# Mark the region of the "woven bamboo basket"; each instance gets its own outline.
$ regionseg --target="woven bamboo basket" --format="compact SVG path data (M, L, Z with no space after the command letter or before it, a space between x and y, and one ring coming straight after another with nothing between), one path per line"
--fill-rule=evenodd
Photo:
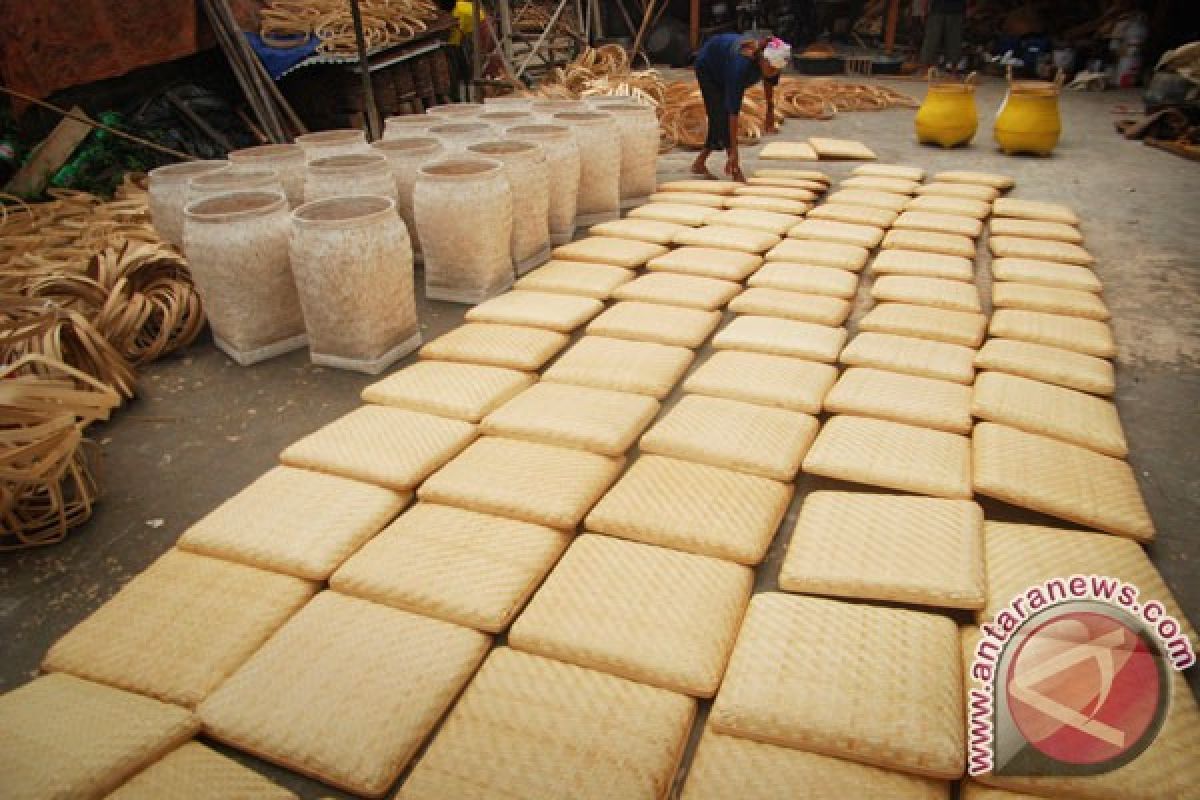
M463 122L451 121L433 126L428 130L429 134L439 139L449 153L463 154L469 145L495 138L497 131L493 126L472 120Z
M228 155L229 160L238 167L249 166L273 169L278 173L290 206L294 208L303 202L306 159L304 148L295 144L270 144L232 151Z
M442 122L438 117L424 114L405 114L387 117L384 122L384 130L383 139L387 139L426 136L430 128Z
M580 182L577 197L576 225L586 226L618 218L620 213L621 142L614 115L603 112L585 111L554 114L554 122L570 126L575 135L581 157Z
M521 125L508 129L507 136L515 140L534 142L541 146L545 155L548 172L552 177L549 183L548 200L548 225L552 243L556 245L565 244L573 239L576 228L575 220L580 177L580 155L573 131L567 125Z
M396 185L397 209L406 227L412 247L414 259L418 263L423 261L413 208L413 193L419 168L442 157L445 149L437 139L430 137L423 138L389 139L374 143L373 147L386 158Z
M657 161L660 139L659 122L654 108L648 105L627 102L600 106L603 110L614 115L620 135L620 196L622 209L644 204L655 190L657 182Z
M187 202L190 180L202 174L231 169L230 161L212 161L186 162L159 167L148 174L150 215L155 229L161 237L177 247L181 247L183 240L183 209Z
M332 156L309 162L305 184L305 203L337 196L362 195L379 195L396 201L396 187L386 157L373 149L363 153Z
M339 129L303 134L296 137L294 142L304 150L307 162L331 156L365 153L368 146L364 132L357 129Z
M274 169L236 166L232 169L197 176L189 182L188 204L202 198L235 191L272 191L286 192L279 175Z
M504 174L511 190L513 219L510 246L514 269L518 277L549 260L550 246L548 223L549 185L550 178L544 153L537 144L523 141L489 141L470 146L467 152L485 158L495 159L505 165Z

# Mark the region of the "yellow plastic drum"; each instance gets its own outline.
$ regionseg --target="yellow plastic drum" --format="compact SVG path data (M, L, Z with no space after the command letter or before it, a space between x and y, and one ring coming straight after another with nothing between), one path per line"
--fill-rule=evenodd
M924 144L935 144L948 148L967 144L973 139L978 126L978 118L974 95L973 75L968 77L966 82L935 82L935 73L931 70L928 92L915 117L915 124L918 141Z
M997 144L1008 155L1022 153L1049 155L1058 143L1061 133L1061 120L1058 103L1062 78L1061 74L1055 82L1033 81L1010 81L1009 91L996 119L994 133Z

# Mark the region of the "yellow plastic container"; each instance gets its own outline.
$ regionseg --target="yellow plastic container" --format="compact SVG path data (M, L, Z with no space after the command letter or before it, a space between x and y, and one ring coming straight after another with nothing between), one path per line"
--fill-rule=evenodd
M974 72L964 83L937 81L936 71L930 70L928 92L915 117L915 124L918 141L924 144L936 144L946 148L964 145L970 142L977 131L978 119L974 95Z
M1061 72L1055 81L1010 81L1010 87L1004 103L997 115L994 130L994 137L1000 148L1008 155L1023 153L1039 155L1048 155L1054 150L1061 136L1061 119L1059 109L1059 97L1063 77Z

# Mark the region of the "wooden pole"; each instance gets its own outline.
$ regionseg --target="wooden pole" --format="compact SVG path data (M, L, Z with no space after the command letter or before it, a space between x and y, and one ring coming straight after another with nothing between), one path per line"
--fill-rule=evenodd
M890 0L887 12L885 39L885 50L888 55L892 54L894 50L899 14L899 0Z
M472 0L472 14L473 18L472 35L472 79L468 92L468 101L481 101L483 92L480 82L483 78L482 65L480 50L482 39L481 33L482 17L480 6L480 0ZM520 78L518 73L515 77Z
M700 7L699 0L691 0L690 4L689 21L689 34L690 46L693 51L698 50L700 43Z
M381 123L370 74L365 34L363 29L361 13L358 0L349 0L353 25L355 32L356 45L363 86L364 99L366 104L368 137L369 141L374 141L381 137Z

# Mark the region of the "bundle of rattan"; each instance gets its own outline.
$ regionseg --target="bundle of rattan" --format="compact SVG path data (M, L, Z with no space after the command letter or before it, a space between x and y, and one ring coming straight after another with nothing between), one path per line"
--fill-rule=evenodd
M553 33L580 39L580 27L572 6L568 5L560 10L557 9L558 3L551 0L527 0L517 10L512 22L512 28L520 32L540 35L549 25L555 11L558 10L558 15L553 28Z
M666 86L659 116L665 148L676 145L691 149L698 149L703 146L707 131L707 118L702 95L695 82L676 82ZM744 95L741 115L739 119L739 142L746 144L757 142L763 136L766 105L761 89L752 89ZM782 123L784 116L782 109L777 102L775 110L775 120L777 124Z
M344 0L271 0L260 14L260 36L267 45L279 48L299 47L315 37L319 40L317 50L323 53L350 55L356 53L356 39L349 3ZM360 0L362 26L368 49L373 50L405 43L427 29L429 21L437 17L437 6L427 0Z
M65 537L67 530L89 518L98 489L95 471L94 447L82 434L91 421L106 419L119 402L118 394L92 377L61 362L31 354L0 370L0 551L54 543Z

